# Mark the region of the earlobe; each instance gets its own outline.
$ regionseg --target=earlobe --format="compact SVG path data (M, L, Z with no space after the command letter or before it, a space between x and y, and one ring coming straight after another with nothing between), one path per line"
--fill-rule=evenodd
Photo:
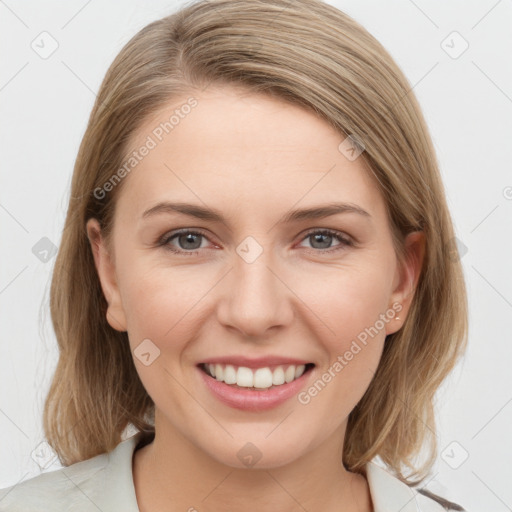
M405 260L398 271L398 282L391 296L391 304L399 303L401 307L399 314L392 321L387 324L386 334L392 334L401 328L408 314L416 289L421 273L425 252L425 236L423 231L415 231L407 235L405 242Z
M123 332L126 332L126 318L122 304L115 271L115 267L108 252L105 242L101 235L101 228L97 219L92 218L87 221L86 228L87 234L91 247L100 284L104 295L108 305L106 317L109 324L113 329Z

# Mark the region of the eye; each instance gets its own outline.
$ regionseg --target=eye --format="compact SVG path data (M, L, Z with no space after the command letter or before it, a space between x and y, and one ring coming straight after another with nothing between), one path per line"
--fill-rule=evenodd
M201 245L201 239L208 240L205 234L200 231L197 231L188 229L184 229L177 232L172 233L168 235L164 235L157 243L157 245L162 246L169 251L180 254L193 255L198 253L199 251L194 249L201 249L205 247ZM171 241L175 241L175 238L179 248L171 245Z
M183 229L163 236L157 242L158 247L163 245L164 249L180 255L195 255L199 253L199 249L208 248L201 243L210 239L201 231L189 229ZM354 246L352 240L340 232L328 229L317 229L306 234L302 241L310 239L315 253L329 253L343 249L348 246ZM333 240L337 240L338 244L331 248ZM175 241L178 246L170 244Z
M313 251L316 252L332 252L344 249L347 246L353 246L354 244L351 239L350 239L342 233L334 230L324 229L311 231L302 239L305 240L310 239L314 249L319 249L319 251ZM339 242L334 248L328 246L331 246L333 239Z

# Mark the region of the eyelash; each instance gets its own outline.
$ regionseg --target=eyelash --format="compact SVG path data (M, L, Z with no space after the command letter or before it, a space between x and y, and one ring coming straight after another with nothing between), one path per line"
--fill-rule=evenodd
M307 252L322 253L332 253L343 249L347 246L355 246L354 242L340 232L329 229L319 229L310 231L304 235L301 242L311 236L318 234L332 236L341 243L333 248L323 249L316 249L312 248ZM191 256L199 253L199 250L190 251L174 249L168 242L181 235L188 234L198 235L208 239L208 238L204 232L198 230L188 229L183 229L178 231L167 234L160 238L157 242L157 246L161 246L166 250L179 255L184 255Z

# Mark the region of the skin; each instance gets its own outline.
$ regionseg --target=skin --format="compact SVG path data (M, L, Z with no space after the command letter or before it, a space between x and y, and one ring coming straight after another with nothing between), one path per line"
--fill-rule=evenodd
M312 113L285 102L230 87L213 88L193 94L199 103L126 177L117 203L113 231L113 253L109 253L95 218L88 221L87 230L103 291L109 305L106 319L115 330L127 331L132 351L148 337L161 353L148 367L134 356L135 365L144 386L156 404L154 442L135 452L133 463L134 484L140 511L189 510L301 511L305 510L372 511L371 497L365 476L347 471L340 461L348 416L365 392L379 363L386 336L401 328L409 309L424 254L423 234L411 233L406 240L407 262L400 267L394 250L384 202L361 157L351 161L337 149L344 137ZM287 355L311 361L316 365L303 389L309 388L349 347L359 334L395 304L401 303L400 319L390 319L382 330L305 406L294 397L270 410L258 413L236 410L218 401L205 386L195 365L208 357L238 354L254 356ZM142 213L162 200L188 202L221 210L225 224L176 213L162 213L142 221ZM353 203L371 214L343 213L320 219L281 223L282 216L292 209L322 205L334 201ZM188 96L172 101L135 132L132 147L139 148L156 126L187 100ZM180 228L202 229L207 236L191 239L176 237L167 244L178 250L197 253L178 255L157 244L157 239ZM235 251L248 235L254 238L264 251L250 264ZM256 465L247 469L236 454L248 441L255 445L262 456ZM320 240L308 235L312 228L336 230L355 243L347 246L335 238Z

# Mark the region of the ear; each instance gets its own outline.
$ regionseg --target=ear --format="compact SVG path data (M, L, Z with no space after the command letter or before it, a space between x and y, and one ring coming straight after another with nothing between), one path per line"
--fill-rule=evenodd
M126 319L117 282L117 278L114 264L101 235L101 228L97 219L91 218L86 225L87 234L92 250L96 268L104 296L108 304L106 318L111 327L122 332L126 331Z
M398 264L395 276L393 293L390 298L390 303L389 308L396 310L396 315L394 319L386 324L386 334L391 334L399 330L404 323L409 311L420 275L425 252L425 236L423 231L415 231L407 235L404 242L405 248L405 260L402 265ZM399 309L397 304L400 304L401 308ZM391 306L396 303L395 307Z

